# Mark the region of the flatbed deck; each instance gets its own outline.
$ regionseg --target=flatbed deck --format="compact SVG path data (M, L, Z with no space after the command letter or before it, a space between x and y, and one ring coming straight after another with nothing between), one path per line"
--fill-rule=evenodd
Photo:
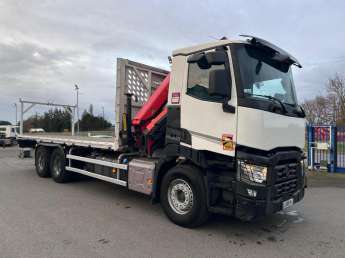
M80 136L76 136L68 135L61 133L57 133L55 134L24 134L17 137L19 139L27 140L31 140L35 141L39 143L49 143L64 144L68 146L78 146L95 148L112 150L116 151L118 149L118 145L117 141L115 137L103 138L98 137Z

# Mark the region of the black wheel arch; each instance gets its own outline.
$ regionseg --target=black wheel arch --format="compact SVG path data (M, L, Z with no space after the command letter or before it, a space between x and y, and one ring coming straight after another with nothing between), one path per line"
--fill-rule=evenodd
M160 199L160 187L162 180L164 176L168 171L170 169L178 164L177 161L177 157L173 156L169 156L171 157L165 157L160 159L157 163L153 178L153 185L151 197L151 202L154 203L159 203Z

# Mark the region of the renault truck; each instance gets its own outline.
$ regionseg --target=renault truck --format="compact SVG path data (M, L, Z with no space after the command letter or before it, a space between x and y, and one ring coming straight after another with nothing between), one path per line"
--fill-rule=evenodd
M150 196L152 203L160 203L166 215L173 223L185 227L197 227L206 222L211 213L224 214L248 222L288 208L303 199L305 190L305 178L303 162L305 155L303 151L305 138L305 114L298 102L291 67L302 68L297 59L281 48L263 39L246 35L243 40L230 40L225 38L216 41L175 50L169 58L171 65L170 71L146 65L122 58L117 58L115 109L115 138L93 138L76 135L36 134L21 133L18 138L20 146L34 148L36 170L39 177L51 177L56 183L65 183L75 179L78 173L121 186Z

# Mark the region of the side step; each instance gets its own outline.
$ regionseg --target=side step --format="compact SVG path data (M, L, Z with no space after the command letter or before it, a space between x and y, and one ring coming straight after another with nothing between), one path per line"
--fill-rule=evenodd
M67 166L65 169L68 171L69 171L85 175L91 177L95 178L112 183L119 185L125 186L125 187L127 186L127 182L113 178L108 177L94 173L84 170Z
M69 165L64 168L68 171L69 171L81 174L98 179L122 186L127 186L127 182L122 180L120 180L119 175L120 177L120 173L118 170L117 174L117 178L101 175L94 172L92 172L78 168L72 167L72 160L82 161L83 162L113 168L124 170L128 171L128 165L124 164L121 164L113 162L100 160L89 158L69 154L65 156L68 160Z

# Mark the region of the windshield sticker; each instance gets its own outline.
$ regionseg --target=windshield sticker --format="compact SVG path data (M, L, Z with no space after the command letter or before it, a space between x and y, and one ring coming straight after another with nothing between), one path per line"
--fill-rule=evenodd
M223 134L221 139L222 147L223 145L223 150L229 151L233 151L235 148L235 144L233 140L233 135L231 134Z

